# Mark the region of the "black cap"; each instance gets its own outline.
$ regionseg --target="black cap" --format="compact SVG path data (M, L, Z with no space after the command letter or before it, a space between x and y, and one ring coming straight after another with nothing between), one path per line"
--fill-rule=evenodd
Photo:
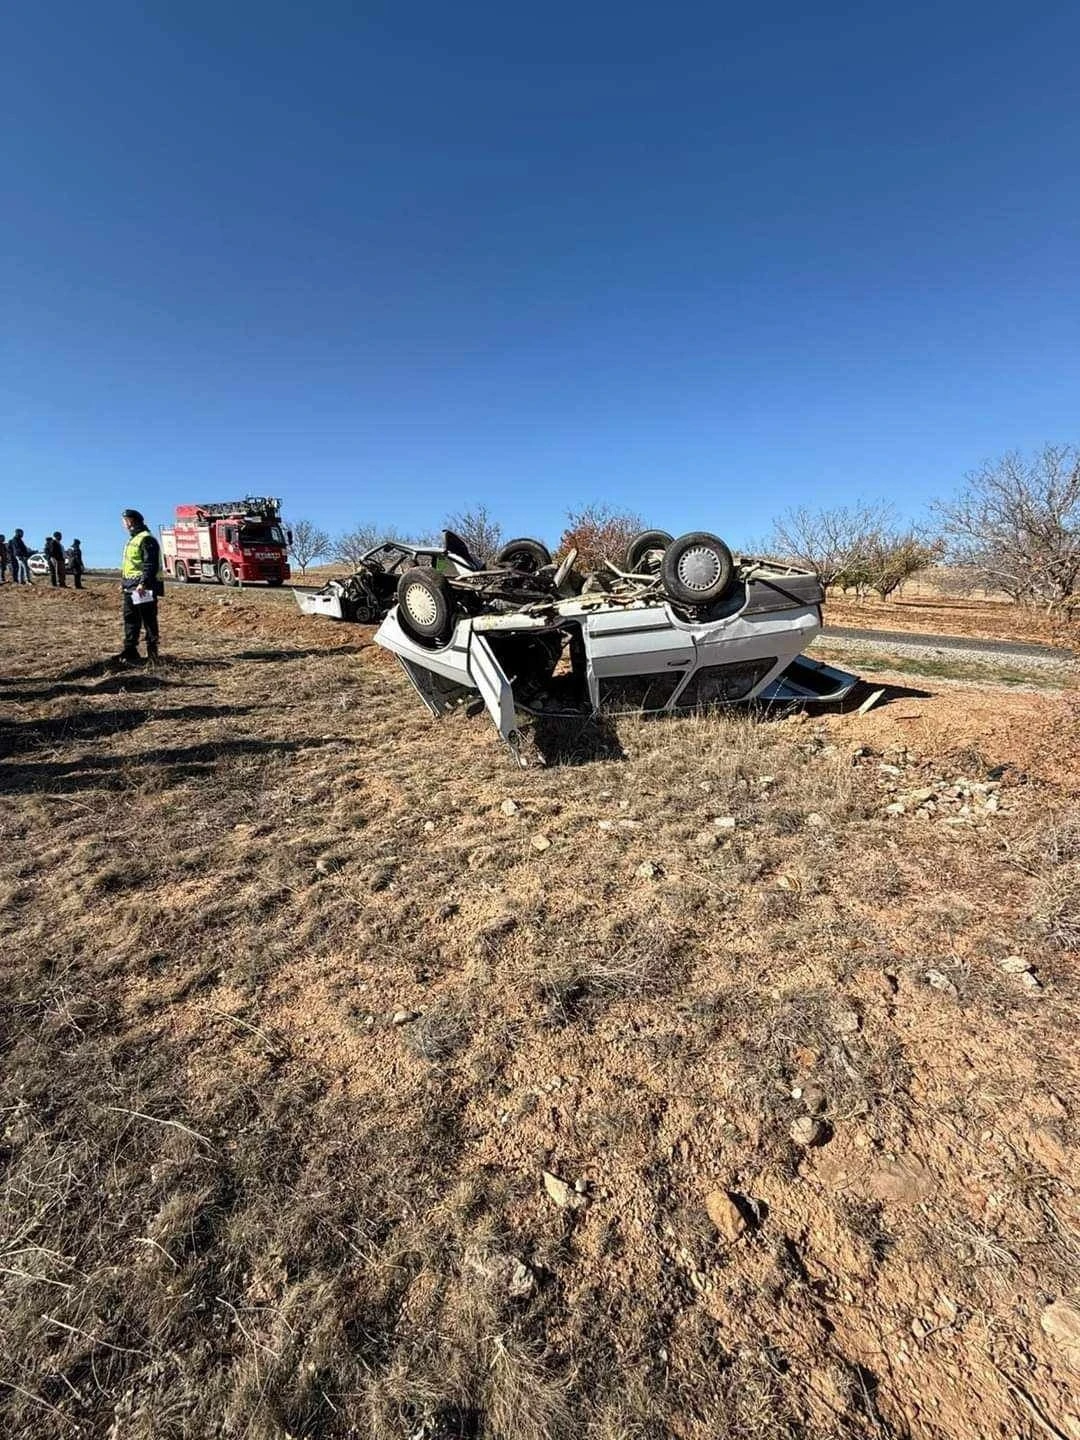
M135 509L129 508L122 511L122 518L129 519L139 525L145 525L145 521L142 513Z

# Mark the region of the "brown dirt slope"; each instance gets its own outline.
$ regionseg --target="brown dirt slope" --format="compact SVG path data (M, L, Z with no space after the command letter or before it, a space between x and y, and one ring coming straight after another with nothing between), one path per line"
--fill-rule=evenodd
M280 595L171 591L163 613L166 665L116 677L97 664L116 632L115 595L102 587L80 595L0 591L0 898L3 1052L0 1085L0 1431L26 1437L374 1437L378 1440L639 1440L765 1437L1079 1437L1077 1063L1080 836L1077 699L915 686L863 717L623 721L542 740L547 768L514 770L484 718L431 724L367 630L302 619Z

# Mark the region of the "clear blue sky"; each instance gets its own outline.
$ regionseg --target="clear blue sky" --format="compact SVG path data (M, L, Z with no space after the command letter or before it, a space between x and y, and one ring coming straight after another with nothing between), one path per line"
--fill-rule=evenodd
M786 503L888 495L912 515L987 456L1080 436L1080 115L1073 80L1080 25L1076 4L743 5L339 3L17 0L0 23L0 75L5 101L0 242L0 530L81 534L89 560L115 562L126 503L160 524L175 503L265 490L333 531L367 520L430 532L450 510L485 501L512 531L557 537L566 508L593 498L631 507L672 531L707 526L737 542L761 534Z

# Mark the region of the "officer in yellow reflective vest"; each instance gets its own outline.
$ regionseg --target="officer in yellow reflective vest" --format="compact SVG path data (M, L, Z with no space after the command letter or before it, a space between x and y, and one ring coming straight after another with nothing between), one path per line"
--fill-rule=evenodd
M119 659L124 664L136 664L142 662L138 647L140 630L145 631L147 658L152 664L158 660L159 629L158 624L158 600L164 592L164 576L161 568L159 543L149 530L141 513L133 509L126 509L121 516L129 537L124 549L121 568L123 596L124 647Z

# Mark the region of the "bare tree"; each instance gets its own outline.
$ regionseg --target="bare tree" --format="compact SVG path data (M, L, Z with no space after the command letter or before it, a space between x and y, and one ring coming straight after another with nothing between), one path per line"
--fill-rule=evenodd
M289 545L289 553L299 566L301 574L305 574L311 561L329 552L331 544L329 533L306 519L299 519L291 523L291 539Z
M594 503L577 512L568 512L566 528L559 543L559 553L565 554L571 547L577 550L581 567L592 570L608 559L620 566L624 563L626 550L631 540L646 528L644 520L636 513L616 510L608 504Z
M891 516L886 506L861 503L857 505L815 510L804 507L790 509L781 516L774 526L771 547L777 554L813 569L826 587L842 583L846 574L850 588L856 588L867 579L858 572L863 569L871 537L890 528Z
M445 522L446 528L452 530L464 540L470 552L483 564L492 561L502 545L503 533L500 525L484 505L478 505L470 509L450 516Z
M964 489L955 501L939 503L936 507L952 562L980 572L987 582L1018 601L1044 604L1048 610L1071 608L1080 589L1080 454L1074 446L1047 446L1029 461L1015 451L969 475Z
M858 567L859 574L867 588L874 589L884 602L914 575L934 564L941 554L941 544L928 538L914 528L898 531L883 528L867 537L864 554Z
M375 546L384 538L390 538L382 528L369 524L360 524L350 531L344 532L336 537L333 542L333 557L335 561L349 564L355 568L364 554Z

